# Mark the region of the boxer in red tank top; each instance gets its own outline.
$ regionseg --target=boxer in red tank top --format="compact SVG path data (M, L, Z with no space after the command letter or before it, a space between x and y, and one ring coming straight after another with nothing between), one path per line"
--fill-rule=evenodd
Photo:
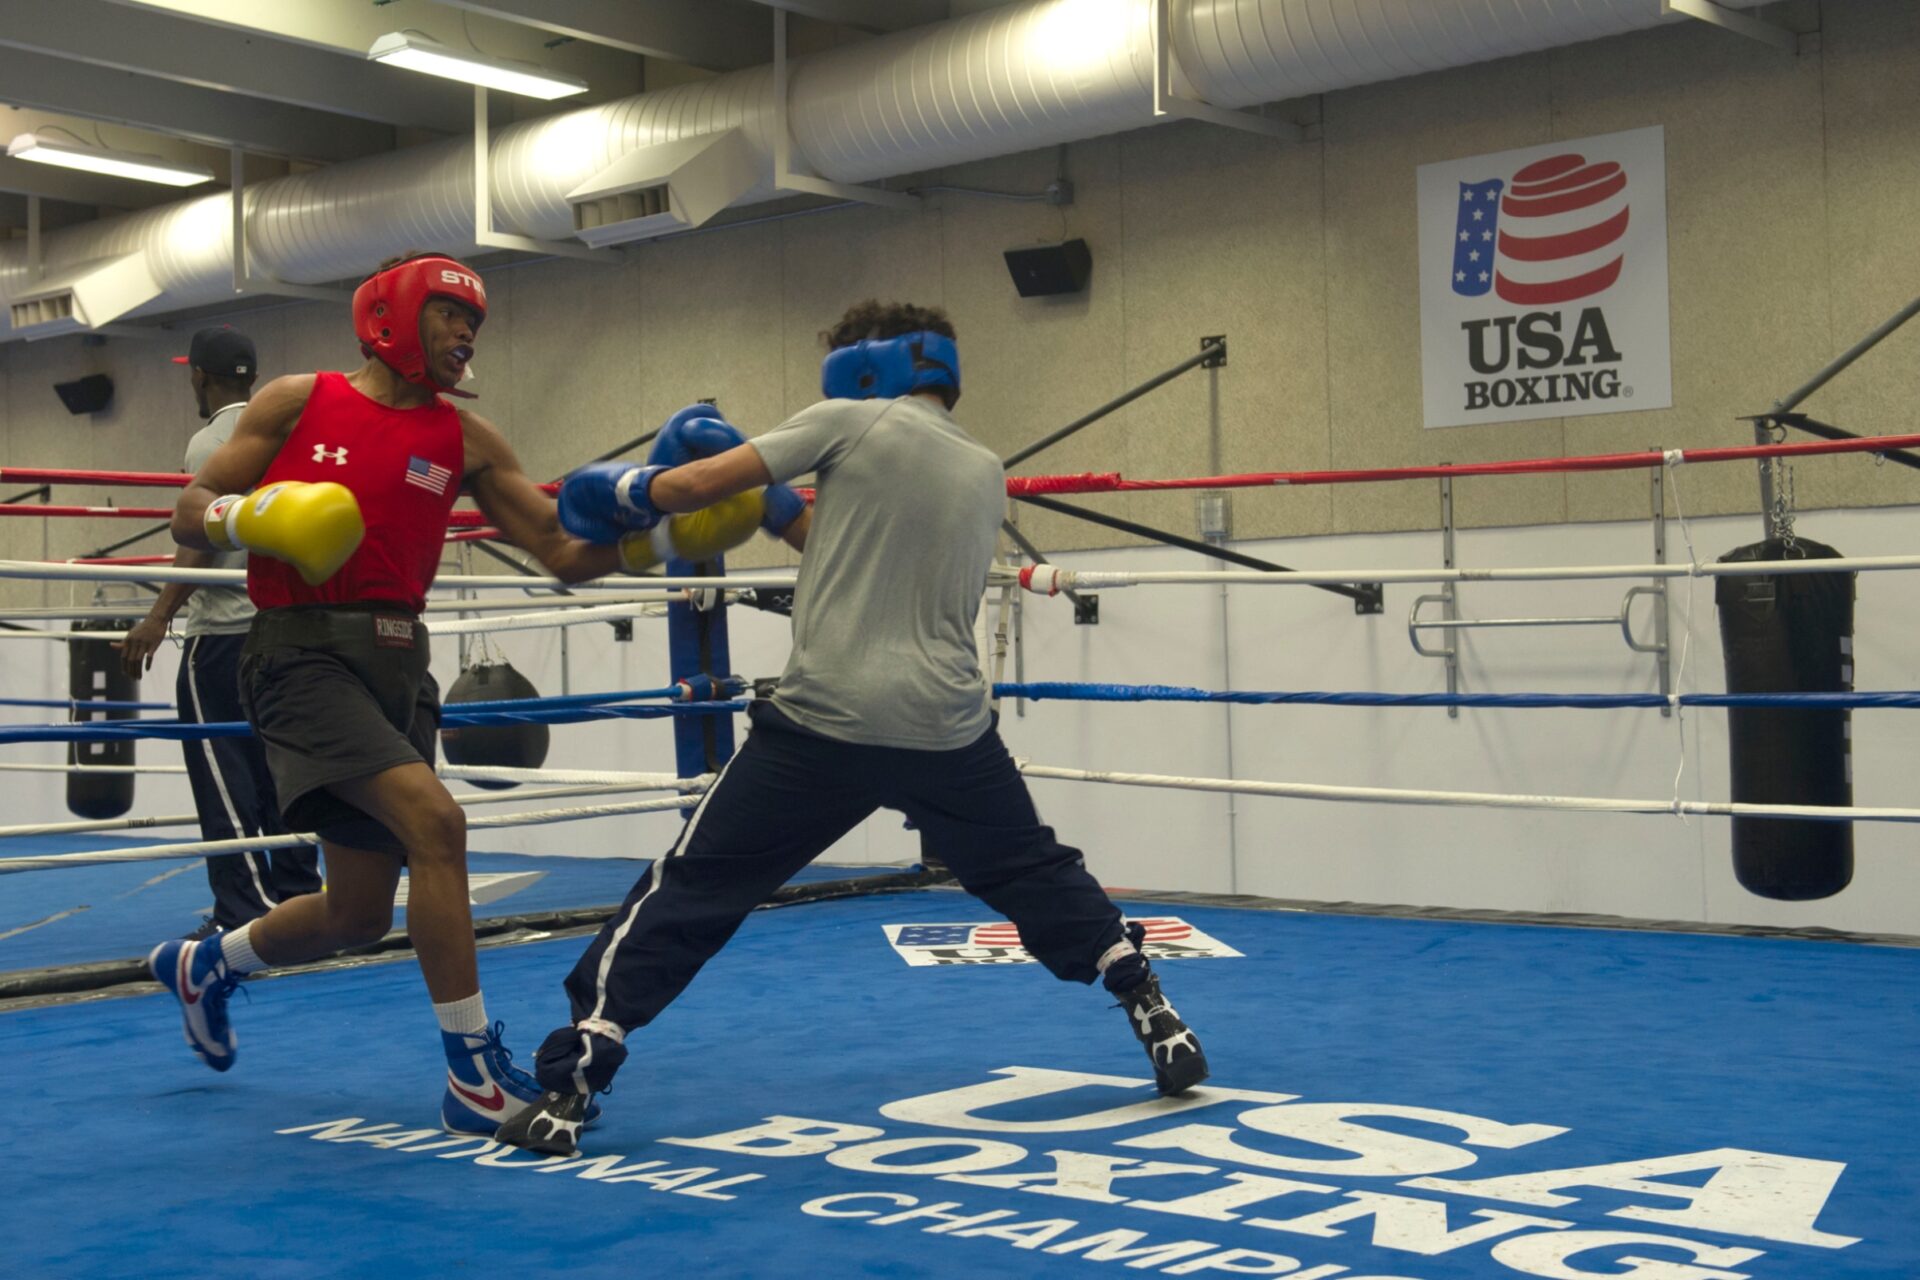
M149 967L180 1001L190 1046L217 1071L231 1067L235 1048L224 1000L242 976L272 966L298 963L377 940L388 931L402 862L410 872L407 926L441 1024L448 1065L441 1120L449 1130L487 1135L539 1095L539 1086L512 1065L480 994L469 905L464 814L433 770L440 709L418 614L437 569L453 503L467 491L488 520L560 578L576 582L621 570L622 549L575 540L560 528L555 501L532 482L495 426L444 398L459 392L487 306L478 274L445 255L417 255L387 263L356 290L353 321L367 362L355 372L284 376L266 385L179 501L172 526L179 543L207 550L221 537L249 548L248 588L258 613L241 668L242 698L268 758L290 829L319 832L328 870L326 892L290 899L242 929L156 948Z

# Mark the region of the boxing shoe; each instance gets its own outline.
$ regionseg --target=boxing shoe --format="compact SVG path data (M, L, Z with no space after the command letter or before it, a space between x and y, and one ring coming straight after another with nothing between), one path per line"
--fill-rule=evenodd
M503 1023L495 1022L490 1030L474 1034L441 1033L448 1064L447 1084L442 1103L442 1125L448 1132L489 1137L501 1126L541 1099L543 1090L530 1074L512 1064L512 1055L502 1042ZM582 1123L598 1118L599 1108L595 1105L583 1110Z
M1126 1011L1135 1034L1152 1061L1157 1090L1164 1096L1179 1094L1203 1082L1210 1075L1207 1061L1196 1036L1162 994L1156 975L1149 973L1142 981L1123 993L1115 993L1119 1006Z
M500 1126L494 1136L499 1142L547 1155L571 1157L578 1153L578 1137L596 1108L589 1095L575 1092L547 1091L536 1101Z
M160 943L148 956L149 973L175 997L180 1007L186 1041L199 1058L215 1071L225 1072L232 1066L236 1056L236 1039L228 1017L227 1000L242 979L228 971L221 944L222 933L216 932L199 941L178 939Z

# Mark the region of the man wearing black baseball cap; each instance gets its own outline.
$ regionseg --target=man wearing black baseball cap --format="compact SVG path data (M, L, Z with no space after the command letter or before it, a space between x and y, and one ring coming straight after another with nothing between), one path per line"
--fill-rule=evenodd
M244 588L170 584L164 587L146 618L130 630L122 646L123 666L136 679L149 667L175 613L186 605L185 646L177 680L176 703L183 722L217 722L246 720L238 695L238 662L254 612ZM183 743L186 763L204 838L214 840L282 833L286 830L260 743L250 736ZM184 470L193 475L232 433L257 377L258 358L251 338L227 325L196 331L187 354L172 361L188 366L199 415L208 422L189 441ZM214 918L204 929L236 928L262 915L283 899L320 890L316 852L310 845L288 849L210 856L205 860L214 898ZM181 547L173 561L180 567L245 568L246 552L205 552Z

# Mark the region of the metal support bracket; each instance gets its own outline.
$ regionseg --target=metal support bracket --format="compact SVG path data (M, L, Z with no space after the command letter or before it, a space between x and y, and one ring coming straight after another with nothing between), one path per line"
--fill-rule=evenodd
M325 302L351 302L350 290L294 284L253 273L246 230L245 199L244 151L238 147L229 148L230 174L230 202L233 292L239 296L265 296L292 297Z
M1384 584L1361 582L1352 584L1358 593L1354 600L1354 611L1357 616L1379 615L1385 612L1384 591Z
M1099 624L1099 594L1082 594L1073 601L1075 624L1091 626Z
M618 643L632 642L634 635L634 626L631 618L611 620L614 641Z
M1629 650L1656 656L1660 694L1669 700L1661 709L1663 717L1672 716L1672 684L1667 579L1660 578L1647 585L1628 588L1614 614L1577 617L1459 619L1454 581L1444 583L1440 592L1417 596L1409 611L1407 627L1411 647L1421 655L1446 661L1449 695L1459 693L1459 649L1456 634L1471 629L1596 626L1618 627ZM1663 473L1655 468L1650 479L1651 521L1656 564L1666 564ZM1444 568L1455 569L1454 524L1450 476L1440 478ZM1637 641L1632 630L1632 607L1643 596L1655 600L1653 619L1654 637L1650 644ZM1448 632L1447 644L1431 649L1420 640L1424 631ZM1441 619L1422 619L1423 606L1434 603L1442 605ZM1449 719L1458 719L1459 707L1448 706Z
M1204 336L1200 339L1200 347L1205 356L1199 367L1206 369L1216 369L1226 367L1228 362L1227 335L1221 334Z
M27 278L30 284L38 283L41 277L43 263L42 254L42 208L40 195L28 194L27 199Z
M1180 70L1171 35L1171 12L1173 0L1153 0L1153 22L1155 69L1153 115L1157 118L1172 116L1191 119L1292 142L1302 142L1305 130L1291 122L1220 107L1193 96L1180 93L1178 83L1188 79Z
M1717 26L1742 36L1771 45L1789 54L1798 54L1798 35L1793 31L1745 13L1730 9L1712 0L1662 0L1662 15L1678 14Z
M918 211L923 203L920 197L870 186L833 182L813 175L796 173L791 168L792 142L789 118L789 78L786 10L776 6L772 14L774 25L774 111L773 130L774 152L773 185L780 191L840 198L906 211Z
M488 114L488 90L477 84L474 88L473 136L474 148L475 245L484 247L603 263L618 259L619 252L616 248L592 249L578 243L542 240L494 230L492 218L490 169L490 130Z

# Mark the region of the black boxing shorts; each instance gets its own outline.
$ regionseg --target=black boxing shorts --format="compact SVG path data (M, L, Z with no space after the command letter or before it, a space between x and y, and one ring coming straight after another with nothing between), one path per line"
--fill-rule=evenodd
M438 686L428 669L429 651L427 631L416 615L393 605L355 604L285 607L257 613L243 649L239 677L242 704L264 752L289 830L317 832L324 841L405 856L404 845L388 828L329 789L336 784L410 763L435 764L441 712Z

